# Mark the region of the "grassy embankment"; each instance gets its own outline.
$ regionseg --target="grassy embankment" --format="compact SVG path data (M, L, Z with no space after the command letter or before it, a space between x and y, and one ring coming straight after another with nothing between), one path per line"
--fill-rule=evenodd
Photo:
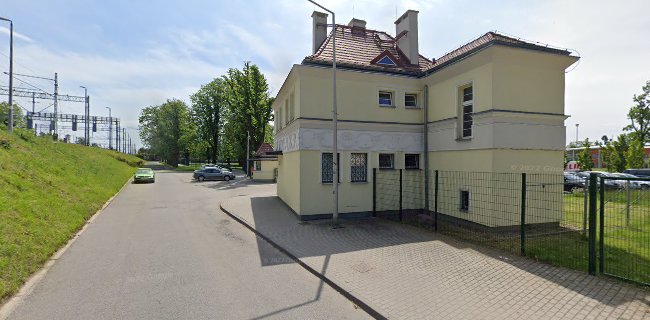
M66 243L102 205L122 187L142 162L139 158L107 150L70 144L55 143L48 138L36 138L31 132L18 130L12 136L4 131L0 132L0 302L16 292L28 277L42 266L50 256Z

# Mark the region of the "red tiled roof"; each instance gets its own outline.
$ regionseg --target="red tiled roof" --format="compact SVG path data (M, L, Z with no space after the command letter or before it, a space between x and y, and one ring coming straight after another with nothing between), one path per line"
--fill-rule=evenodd
M381 71L401 73L418 73L427 70L432 66L431 61L420 55L419 64L412 64L404 54L398 49L394 43L395 38L384 32L367 29L351 28L347 26L336 25L336 51L337 65L350 67L354 67ZM332 60L332 34L330 34L326 40L316 53L305 58L303 62L307 62L323 64L331 64ZM395 67L378 65L370 62L386 51L397 59Z
M561 54L569 55L570 51L550 47L510 37L491 31L464 45L448 53L437 59L433 59L433 65L431 69L436 69L443 65L456 59L461 58L484 47L494 43L512 46Z
M263 143L260 147L255 154L257 156L261 156L265 155L269 152L273 152L273 148L271 144L267 143Z
M395 43L395 37L381 31L366 29L351 28L343 25L336 26L337 65L341 66L396 73L419 75L425 72L432 72L466 56L493 44L498 44L549 52L558 54L569 55L569 51L550 47L509 37L495 32L489 32L470 42L432 61L421 55L417 65L412 64ZM328 65L332 63L332 33L328 37L316 53L303 59L303 63L312 63ZM397 67L385 66L376 64L377 58L387 52L396 59Z

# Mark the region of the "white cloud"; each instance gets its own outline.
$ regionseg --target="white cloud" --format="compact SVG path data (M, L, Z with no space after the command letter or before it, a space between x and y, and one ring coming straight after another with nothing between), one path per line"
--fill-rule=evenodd
M28 42L33 42L33 39L21 33L17 32L14 29L13 33L14 39L22 40ZM0 27L0 33L4 34L8 36L10 35L10 29L6 27Z

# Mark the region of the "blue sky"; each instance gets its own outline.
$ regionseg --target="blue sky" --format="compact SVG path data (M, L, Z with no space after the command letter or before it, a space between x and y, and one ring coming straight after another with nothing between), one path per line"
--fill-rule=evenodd
M15 20L15 72L49 77L58 71L62 94L83 95L80 85L88 86L94 115L107 115L106 105L113 109L113 115L121 118L135 137L139 111L144 107L161 103L173 97L188 101L188 96L203 84L248 60L259 65L269 80L272 94L276 93L293 64L298 63L311 51L311 12L316 8L305 0L247 1L137 1L23 0L3 2L0 15ZM438 57L490 30L495 30L526 39L577 50L582 58L579 65L567 75L566 88L567 140L575 140L575 123L580 123L580 139L618 134L627 122L626 116L632 97L650 77L650 44L647 33L650 28L650 2L643 0L617 1L451 1L441 0L421 1L321 0L322 4L337 12L337 22L346 24L353 16L367 21L369 28L394 32L394 18L408 9L419 10L420 52L427 57ZM8 24L0 24L0 70L8 71ZM63 102L61 112L82 113L83 105ZM50 92L51 84L46 81L24 79ZM30 101L18 99L18 103L31 107ZM39 110L48 106L43 100L36 106ZM3 75L0 85L7 85L7 76Z

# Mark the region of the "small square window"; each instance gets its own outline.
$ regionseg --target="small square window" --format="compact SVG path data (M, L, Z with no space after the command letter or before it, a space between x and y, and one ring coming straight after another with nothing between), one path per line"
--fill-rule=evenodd
M379 154L379 168L382 169L394 169L394 154Z
M419 169L419 154L405 154L405 169Z
M405 94L405 107L416 108L418 107L417 102L417 95L415 94Z
M391 92L385 91L381 91L379 92L378 101L380 106L393 106L393 93Z
M467 212L469 211L470 201L470 194L469 190L460 190L460 208L459 206L460 211L464 211Z

